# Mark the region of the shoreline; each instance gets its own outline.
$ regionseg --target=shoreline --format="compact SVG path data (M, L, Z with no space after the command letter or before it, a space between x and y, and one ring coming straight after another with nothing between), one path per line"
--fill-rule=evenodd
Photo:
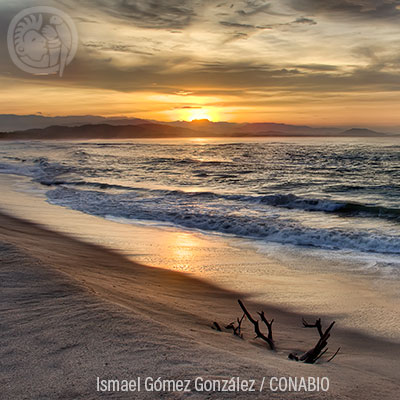
M122 223L84 213L48 203L43 188L28 178L0 174L1 189L0 198L1 207L4 212L46 227L51 230L106 248L111 249L137 263L179 272L215 283L229 291L236 291L247 294L248 298L255 302L268 304L280 310L290 310L302 315L324 315L337 321L337 325L393 341L400 341L400 319L398 309L400 299L398 295L399 281L365 271L364 263L354 264L342 261L332 254L332 258L320 257L309 250L282 248L265 251L240 238L213 236L181 229Z
M245 360L250 364L250 369L254 374L261 369L270 375L279 370L280 375L301 376L307 373L327 374L332 381L334 397L340 394L344 398L393 398L400 376L396 370L397 360L395 355L400 351L400 344L335 326L328 346L334 351L340 344L342 350L331 364L306 365L287 360L290 351L307 351L315 342L315 332L301 328L301 315L285 310L251 301L241 294L235 293L183 273L140 265L112 251L42 227L38 225L0 213L0 241L11 244L43 265L60 273L72 284L78 285L88 296L118 309L129 319L132 313L138 318L163 327L171 338L179 337L184 341L194 342L196 346L208 346L215 355L222 351L237 360L237 367ZM218 333L211 329L212 322L216 321L223 325L233 321L240 313L236 302L239 297L245 301L247 307L253 311L264 309L268 318L275 318L275 334L278 352L271 352L259 341L252 340L252 328L246 324L245 341L238 340L230 333ZM357 382L361 397L349 397L353 383ZM383 384L387 387L387 397L383 397L382 392L372 393ZM321 316L326 324L330 322L330 317ZM153 332L153 339L157 338L157 332Z

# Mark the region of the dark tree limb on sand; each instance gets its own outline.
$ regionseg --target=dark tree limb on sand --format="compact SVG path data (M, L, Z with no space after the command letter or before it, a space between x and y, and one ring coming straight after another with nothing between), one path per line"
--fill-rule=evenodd
M329 362L334 359L339 352L341 348L340 346L336 351L327 361L328 362Z
M312 364L322 357L328 350L327 346L331 331L335 323L335 321L332 322L327 329L323 332L321 320L320 318L316 320L315 324L309 324L303 317L303 326L307 328L317 328L320 337L316 345L311 349L299 357L293 353L289 354L289 358L294 360ZM340 346L335 353L328 361L328 362L332 360L338 353L340 349Z
M316 324L309 324L304 318L302 319L303 325L304 327L309 328L317 328L318 332L321 338L323 336L321 320L321 318L318 318L315 323Z
M222 330L220 326L217 322L213 322L213 326L212 324L211 328L220 332L222 332Z
M241 325L245 317L245 314L243 314L243 316L239 319L238 317L237 320L238 325L236 326L235 327L235 322L232 322L224 328L228 329L232 329L234 335L239 337L243 339L243 335L241 332Z
M254 319L244 305L241 300L238 300L238 302L248 320L254 325L254 330L256 334L256 338L259 338L265 341L269 346L271 350L275 350L275 346L272 335L272 324L274 320L268 321L265 316L264 312L258 313L260 315L261 319L267 327L268 329L268 336L265 336L261 331L259 325L259 321Z
M327 345L335 322L334 320L324 332L320 318L317 319L314 324L309 324L303 317L302 321L304 328L316 328L319 335L319 340L315 346L300 356L295 353L290 353L288 356L289 359L306 363L313 364L321 358L328 350ZM237 318L237 324L232 322L224 328L228 330L233 330L233 334L243 339L243 335L241 331L241 326L245 317L253 324L256 337L265 341L269 346L271 350L275 350L275 345L272 333L272 325L275 320L268 321L265 315L264 311L258 312L258 314L268 330L268 335L264 335L260 328L260 321L253 318L253 317L239 298L238 302L244 314L241 318ZM220 325L216 322L214 322L212 328L218 331L222 332ZM337 350L326 362L332 361L340 351L340 346Z

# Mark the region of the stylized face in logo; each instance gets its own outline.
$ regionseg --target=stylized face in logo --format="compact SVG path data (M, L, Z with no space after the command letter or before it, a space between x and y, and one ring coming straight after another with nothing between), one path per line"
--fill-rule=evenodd
M30 30L23 35L22 39L22 43L18 46L16 50L18 54L22 56L26 56L35 61L41 61L48 51L47 46L46 48L47 42L45 37L38 32L34 30Z
M8 47L11 58L15 65L26 72L37 74L48 74L57 73L62 76L65 68L74 58L77 48L78 41L76 29L74 24L70 17L58 9L42 6L44 7L35 7L23 10L14 17L10 24L8 32Z

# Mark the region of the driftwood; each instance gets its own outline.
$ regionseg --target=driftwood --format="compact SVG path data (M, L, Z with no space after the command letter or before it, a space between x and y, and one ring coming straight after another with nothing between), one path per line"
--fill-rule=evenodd
M244 305L241 300L238 300L238 302L248 320L254 325L254 330L256 334L256 338L259 338L265 341L269 346L271 350L275 350L275 344L273 340L272 331L272 324L274 320L272 319L270 322L267 320L263 311L259 313L258 313L261 318L261 319L267 327L268 329L268 336L265 336L261 331L259 325L259 321L254 319Z
M289 359L302 362L307 363L313 364L319 359L327 352L328 348L327 349L328 340L330 336L330 332L335 324L334 320L324 332L322 326L321 320L320 318L316 320L315 324L309 324L303 317L303 326L306 328L316 328L318 332L320 337L316 345L311 349L299 357L294 353L289 354ZM329 362L339 353L340 347L334 354L327 362Z
M241 332L241 325L245 317L245 314L243 314L243 316L239 319L238 317L237 320L238 325L236 326L235 327L235 322L232 322L224 328L228 329L232 329L234 335L239 337L242 339L243 339L243 335Z
M220 332L222 332L222 330L220 326L217 322L213 322L213 326L212 324L211 328Z
M306 363L313 364L321 358L328 350L327 345L335 322L334 320L324 332L322 325L321 318L317 319L314 324L309 324L303 317L302 321L304 328L316 328L319 335L319 339L314 347L300 356L295 353L290 353L288 356L289 359ZM272 326L274 319L268 321L263 310L257 313L262 321L268 329L268 334L266 335L260 330L260 321L253 318L253 317L239 298L238 302L244 314L243 314L241 318L237 318L236 322L232 322L224 328L228 330L232 330L234 335L243 339L243 335L241 330L243 321L245 317L253 324L256 337L265 341L269 346L272 351L276 348L272 333ZM220 325L215 321L212 326L212 329L222 332L223 331ZM332 361L340 351L340 346L336 351L326 362Z
M321 318L318 318L315 323L316 324L310 324L303 318L302 317L303 326L307 328L317 328L318 332L321 338L323 336L322 327Z

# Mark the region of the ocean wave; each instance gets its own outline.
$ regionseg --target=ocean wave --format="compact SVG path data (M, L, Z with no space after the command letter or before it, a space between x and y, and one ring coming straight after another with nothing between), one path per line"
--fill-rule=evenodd
M162 195L169 196L192 197L202 197L210 199L217 199L228 200L246 203L259 204L275 207L314 212L334 213L341 214L348 216L357 216L381 218L394 219L400 219L400 209L369 205L365 205L357 203L334 201L333 200L305 198L299 197L293 194L276 194L259 196L255 195L249 196L250 195L219 194L207 191L199 192L188 192L177 190L162 191Z
M279 195L263 196L260 200L260 202L273 206L284 207L290 209L299 209L307 211L319 211L329 213L347 214L347 216L359 216L394 219L400 219L400 209L384 207L382 206L366 205L358 203L344 202L321 199L314 199L302 198L292 194L287 194L283 195L277 194Z
M245 204L258 204L278 208L335 214L351 217L380 218L395 221L400 221L400 209L371 204L365 204L327 199L307 198L290 193L276 193L268 195L250 195L217 193L210 191L198 191L194 192L179 190L154 190L121 184L85 179L81 177L76 167L53 162L44 156L35 159L30 163L26 162L12 163L0 163L0 173L13 174L30 177L35 181L47 186L76 186L107 190L111 189L125 191L147 192L152 196L173 198L177 201L183 201L187 198L202 198L209 200L233 201ZM235 175L223 174L219 176L235 178ZM198 176L207 177L207 174L198 174ZM82 154L80 149L77 154Z
M315 212L333 213L342 214L348 216L358 216L374 218L383 218L396 220L400 219L400 209L346 202L342 202L323 199L302 198L292 194L278 194L258 196L227 194L220 194L208 191L200 191L164 190L154 190L122 185L102 183L98 182L78 182L54 181L52 185L76 185L101 188L102 189L115 189L135 191L145 191L155 196L174 197L178 200L183 200L186 198L198 198L234 201L243 203L260 204L274 207Z
M8 164L4 163L0 163L0 173L6 174L10 174L22 176L33 177L37 174L40 173L41 169L39 167L32 165Z
M236 208L220 202L209 204L203 202L177 201L176 198L170 199L159 192L160 196L140 196L136 193L109 193L91 190L82 190L66 187L59 187L53 190L48 191L47 196L51 203L59 205L90 214L104 217L109 216L120 218L147 220L169 223L182 227L226 234L231 234L246 238L251 238L286 244L317 247L327 249L346 249L365 252L400 254L400 236L395 234L383 233L376 230L333 228L326 229L306 226L297 221L271 214L257 212L253 210ZM199 193L191 196L202 196L211 194Z
M56 182L59 176L72 173L77 170L73 167L57 163L51 162L45 157L40 157L35 159L30 163L16 163L10 164L0 163L0 173L6 174L10 174L29 177L33 178L33 180L42 184L50 186ZM68 183L65 179L63 182Z

